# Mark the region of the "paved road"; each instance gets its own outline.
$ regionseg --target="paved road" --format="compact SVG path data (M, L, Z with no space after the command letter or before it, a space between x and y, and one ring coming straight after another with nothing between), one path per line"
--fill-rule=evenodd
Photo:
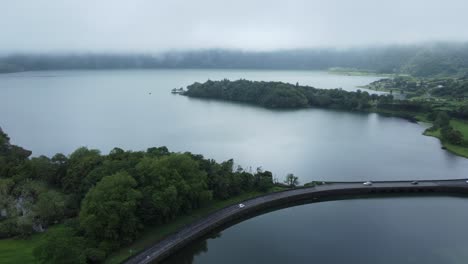
M397 181L375 182L370 186L365 186L360 182L334 182L314 187L294 189L265 195L242 202L245 206L241 208L237 205L228 206L209 215L204 218L184 227L174 234L163 239L154 245L126 261L127 264L133 264L154 263L159 261L194 240L208 233L221 225L225 224L240 218L252 215L259 211L305 200L312 200L331 199L346 196L375 195L387 195L390 193L398 193L403 194L417 192L448 194L468 194L468 183L464 180L442 180L438 181L420 181L415 185L408 181Z

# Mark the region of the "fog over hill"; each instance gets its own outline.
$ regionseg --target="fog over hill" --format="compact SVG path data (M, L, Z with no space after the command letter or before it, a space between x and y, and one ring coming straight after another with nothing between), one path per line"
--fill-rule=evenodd
M349 68L379 73L400 73L411 74L416 76L451 75L461 75L466 73L468 68L468 43L433 43L426 44L379 46L364 48L336 49L311 49L272 51L246 51L217 49L167 52L157 54L119 53L77 53L19 54L7 55L0 58L0 72L34 71L39 70L90 69L140 69L163 68L240 68L263 69L300 69L325 70L334 67Z
M245 68L268 69L327 69L331 67L341 67L389 73L408 73L419 76L463 74L467 69L468 37L466 33L468 2L464 0L399 0L385 1L363 0L348 1L340 0L254 0L223 1L211 0L190 1L176 0L100 0L63 1L59 0L16 0L3 2L0 12L0 23L2 30L0 48L0 72L67 69L165 68Z

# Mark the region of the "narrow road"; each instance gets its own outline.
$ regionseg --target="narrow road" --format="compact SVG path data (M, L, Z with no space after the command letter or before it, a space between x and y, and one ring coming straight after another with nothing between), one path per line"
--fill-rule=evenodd
M252 215L259 211L307 200L315 201L319 201L323 198L330 199L346 196L353 197L353 196L372 195L376 196L393 194L402 195L409 193L431 193L453 195L468 194L468 183L464 180L457 180L419 181L413 185L411 181L387 181L375 182L370 186L366 186L361 182L332 182L314 187L301 188L268 194L251 199L242 202L245 206L241 209L238 204L226 207L215 212L193 223L186 226L175 233L161 240L154 245L129 259L124 263L131 264L156 263L192 241L208 233L221 225L225 224L245 216Z

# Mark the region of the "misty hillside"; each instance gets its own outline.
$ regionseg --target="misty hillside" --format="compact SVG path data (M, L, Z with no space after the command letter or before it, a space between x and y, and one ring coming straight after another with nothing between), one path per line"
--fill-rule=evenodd
M334 67L349 68L379 73L401 73L424 77L431 76L458 75L468 73L468 44L427 44L423 45L393 46L349 49L345 50L325 49L294 50L265 52L255 52L220 50L208 50L177 52L169 52L158 55L116 54L95 54L51 55L25 54L10 55L0 58L0 72L6 72L77 69L134 69L169 68L239 68L262 69L300 69L325 70Z

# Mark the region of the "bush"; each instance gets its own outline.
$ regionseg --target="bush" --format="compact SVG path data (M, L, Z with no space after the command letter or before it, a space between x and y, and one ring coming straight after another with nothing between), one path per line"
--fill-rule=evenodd
M441 136L450 143L456 145L462 145L463 143L464 142L462 133L460 131L456 130L449 126L445 127L444 126L441 130Z
M136 236L140 228L140 221L136 214L136 210L138 206L138 202L141 198L141 193L135 189L137 182L127 173L122 172L116 174L104 177L98 184L89 191L83 201L79 218L81 227L83 228L88 238L98 241L117 241L123 244L131 242Z
M10 218L0 222L0 239L5 238L12 237L18 235L18 227L16 222L16 218Z
M85 240L81 237L75 235L75 230L67 227L61 227L53 230L49 230L45 235L45 237L39 245L34 250L33 254L39 263L58 264L82 264L86 263L85 246Z

